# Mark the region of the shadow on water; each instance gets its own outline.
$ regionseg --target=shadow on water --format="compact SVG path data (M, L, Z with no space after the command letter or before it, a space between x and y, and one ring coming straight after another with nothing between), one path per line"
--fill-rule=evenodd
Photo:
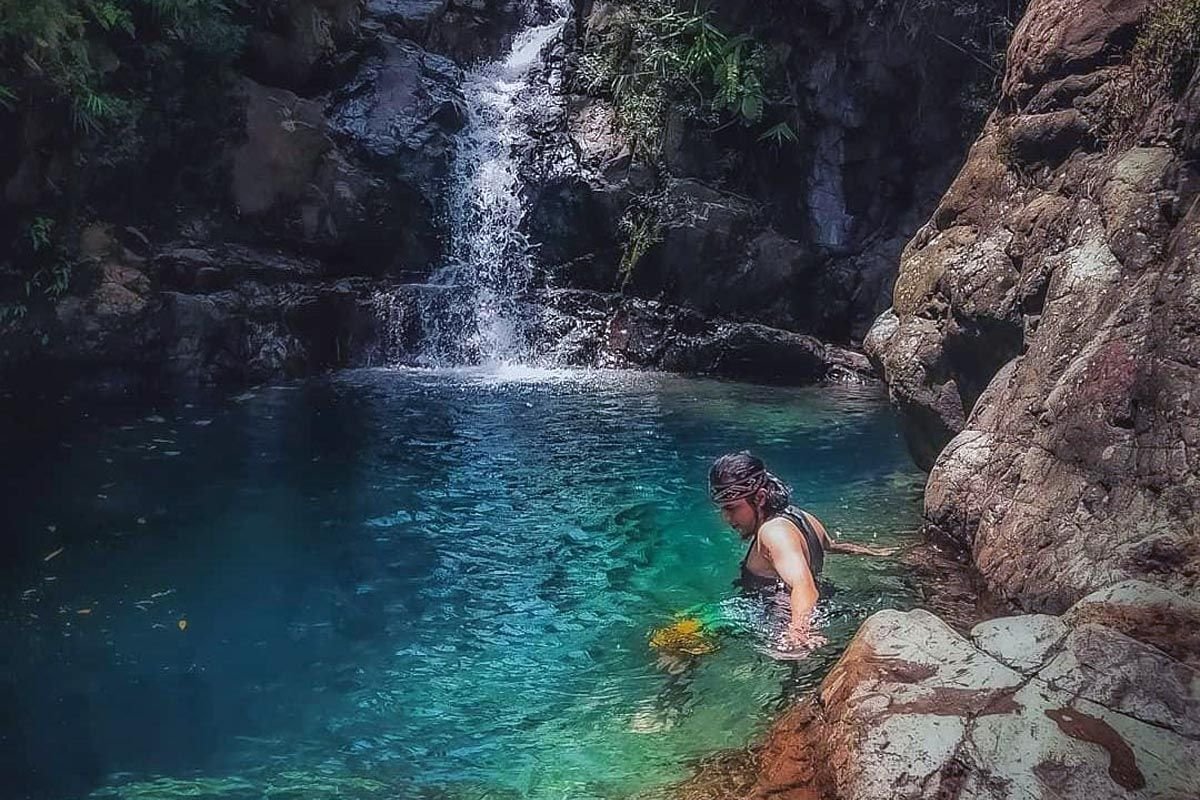
M801 503L858 541L907 542L918 516L919 484L882 397L856 389L789 391L651 375L551 373L513 378L488 373L379 370L257 390L226 400L194 399L120 408L54 404L57 421L22 430L18 412L7 416L5 560L0 588L0 780L19 797L147 796L258 797L302 783L320 796L377 796L373 793L458 797L620 797L679 778L696 756L747 743L787 699L812 688L866 613L914 601L904 570L894 562L829 559L828 574L840 591L826 630L832 644L802 662L776 662L752 636L729 635L712 654L673 664L647 646L647 632L683 609L729 597L741 546L707 507L703 483L710 458L729 449L753 447L795 485Z

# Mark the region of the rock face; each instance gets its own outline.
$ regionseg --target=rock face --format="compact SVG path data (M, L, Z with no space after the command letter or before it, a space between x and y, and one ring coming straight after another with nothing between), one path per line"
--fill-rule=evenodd
M269 84L300 91L313 82L322 65L357 36L362 9L361 0L268 0L259 5L259 14L266 23L251 34L248 46L249 69L252 76Z
M80 250L88 259L76 268L77 280L90 288L60 300L52 316L31 319L44 338L38 344L39 377L50 379L59 373L73 385L104 394L195 384L240 385L308 374L315 370L363 364L372 357L378 336L373 304L376 283L367 277L345 278L333 275L322 261L239 245L202 246L189 243L170 243L146 255L144 242L106 226L94 225L84 231Z
M784 716L761 745L753 781L740 787L736 797L858 800L940 798L991 800L1093 800L1142 796L1176 800L1195 798L1200 741L1200 657L1194 637L1170 640L1171 651L1163 650L1160 630L1143 637L1140 627L1122 623L1169 610L1175 620L1193 630L1200 621L1200 605L1146 584L1132 580L1086 598L1063 617L1029 615L982 622L965 638L925 611L882 611L868 619L821 687L819 697ZM709 792L684 791L683 797L731 797L720 789Z
M1197 206L1193 93L1177 97L1171 85L1146 78L1151 65L1132 48L1139 31L1171 4L1102 3L1097 0L1034 0L1013 37L1000 102L947 194L904 250L891 310L878 319L866 341L867 351L884 373L915 457L930 472L925 509L929 532L968 550L992 589L1032 610L1060 611L1089 592L1123 578L1141 578L1189 595L1200 591L1200 418L1192 395L1200 381L1196 331L1200 321L1200 210Z
M195 162L156 165L155 183L132 174L115 181L124 192L114 200L78 189L81 222L53 219L64 263L75 263L70 290L56 304L37 302L17 321L0 317L0 369L14 377L56 370L95 377L100 384L124 385L129 380L242 383L356 363L372 356L375 339L369 278L423 280L442 257L441 200L456 136L465 119L461 69L452 61L363 22L359 0L291 0L244 9L253 23L243 66L248 76L210 87L220 108L201 128L209 133L194 148L180 145ZM4 212L46 201L44 185L73 186L69 173L51 175L48 141L33 115L25 152L3 160L17 165L0 212L0 231L19 228ZM24 277L0 258L0 292L6 301ZM471 12L477 24L502 11L486 3ZM203 176L186 185L170 171ZM496 31L509 23L495 17Z
M755 323L740 323L707 319L688 309L633 299L622 303L607 321L598 352L598 366L654 368L683 373L715 375L740 380L782 385L803 385L838 379L871 380L871 368L864 356L821 342L813 337Z
M952 4L928 3L907 19L900 5L832 1L800 5L719 0L705 5L723 30L755 36L787 75L786 117L802 141L778 147L758 139L761 132L673 107L664 114L661 151L649 155L620 127L612 99L580 77L582 58L607 36L621 36L621 20L632 4L616 2L576 3L579 26L569 26L565 44L550 60L550 75L562 77L563 114L544 125L542 150L528 158L533 188L528 228L547 270L563 285L610 291L619 287L639 297L692 308L704 315L765 324L839 343L860 342L874 317L888 305L898 252L945 189L967 144L959 132L976 127L983 113L972 105L971 93L991 77L964 49L945 46L944 41L967 42L978 19L1004 15L1004 5L983 3L964 16ZM629 276L619 270L640 221L653 230Z
M465 122L465 105L459 86L462 79L461 70L450 60L426 52L414 44L383 37L378 41L353 78L333 94L328 120L332 133L375 183L365 194L379 198L375 204L358 202L363 211L352 216L354 240L372 243L371 251L382 260L387 247L397 254L392 268L417 274L428 269L441 253L440 227L435 218L441 210L441 193L453 152L453 136ZM317 194L337 197L341 186L353 187L364 180L342 165L329 165L333 175L322 175L335 191ZM347 174L340 182L336 176L338 172Z

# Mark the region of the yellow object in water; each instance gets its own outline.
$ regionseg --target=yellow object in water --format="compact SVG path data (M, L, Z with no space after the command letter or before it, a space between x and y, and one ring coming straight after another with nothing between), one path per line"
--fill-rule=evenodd
M703 629L700 621L694 618L682 618L673 624L653 631L650 638L650 646L656 649L692 655L702 655L715 651L717 646Z

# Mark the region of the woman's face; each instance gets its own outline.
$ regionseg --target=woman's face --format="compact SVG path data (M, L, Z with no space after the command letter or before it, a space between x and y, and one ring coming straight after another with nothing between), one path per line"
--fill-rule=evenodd
M757 493L750 498L737 500L719 507L723 520L743 538L749 538L755 534L759 515L756 511L756 504L761 503L761 493Z

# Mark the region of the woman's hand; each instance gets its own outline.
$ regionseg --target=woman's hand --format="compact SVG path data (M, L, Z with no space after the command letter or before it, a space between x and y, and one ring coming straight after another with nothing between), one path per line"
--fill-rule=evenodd
M829 642L823 635L810 625L791 625L782 631L770 654L775 658L781 660L800 660L808 657L812 652Z
M790 625L786 630L783 639L784 644L794 648L806 648L811 651L828 643L827 639L810 624Z

